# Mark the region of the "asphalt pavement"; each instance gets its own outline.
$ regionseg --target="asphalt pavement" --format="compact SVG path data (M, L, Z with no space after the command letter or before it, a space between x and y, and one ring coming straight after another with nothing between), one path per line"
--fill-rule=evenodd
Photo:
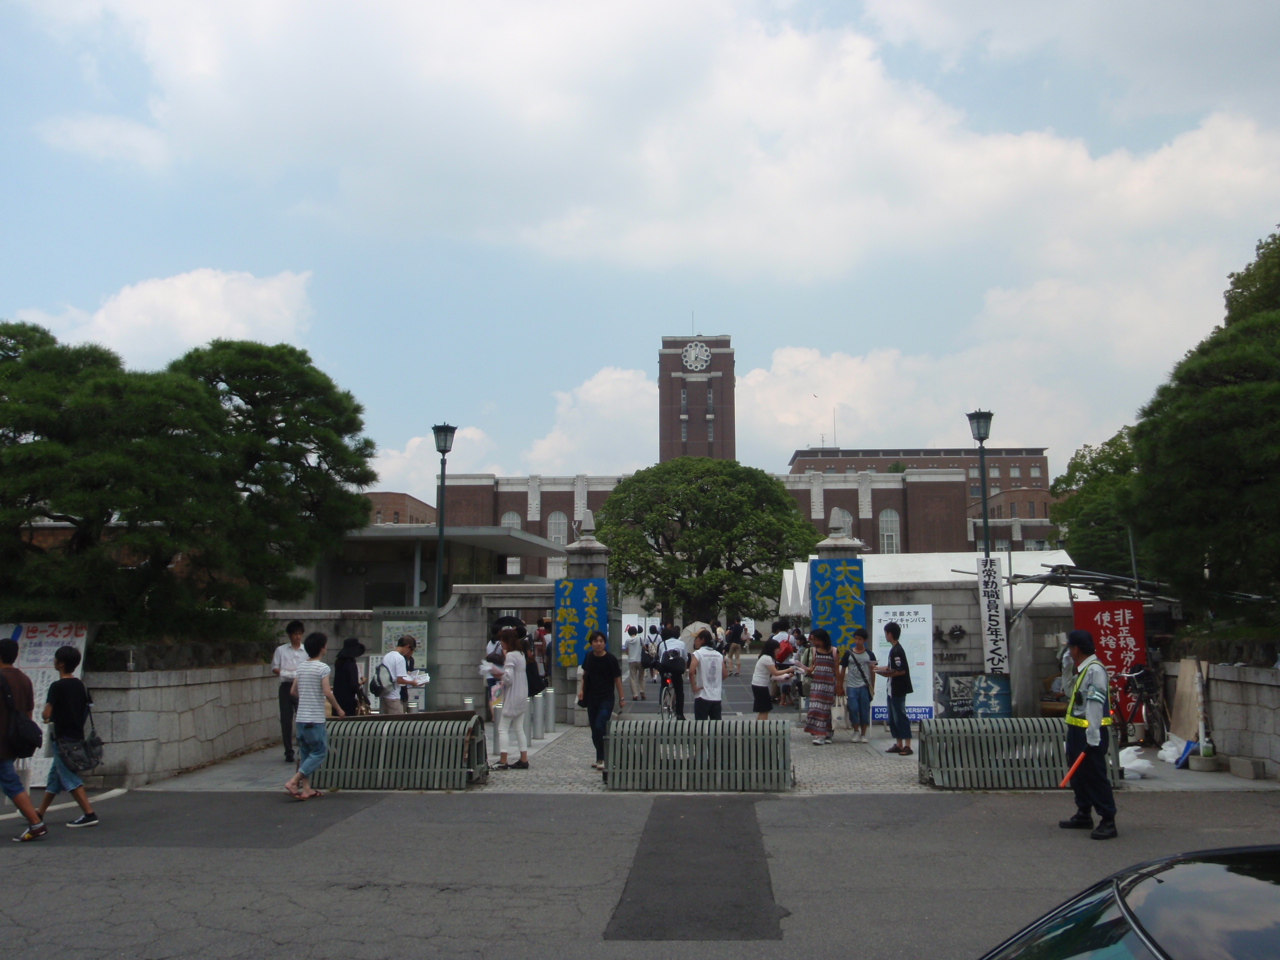
M1072 804L1060 793L773 796L526 795L517 793L393 794L343 792L298 804L283 793L136 791L100 803L101 827L72 831L62 826L76 811L52 814L49 840L0 846L5 954L62 958L279 957L301 958L500 957L576 958L973 957L1077 890L1114 869L1152 857L1192 849L1276 841L1280 836L1280 792L1202 795L1195 793L1121 794L1118 841L1098 842L1055 826Z

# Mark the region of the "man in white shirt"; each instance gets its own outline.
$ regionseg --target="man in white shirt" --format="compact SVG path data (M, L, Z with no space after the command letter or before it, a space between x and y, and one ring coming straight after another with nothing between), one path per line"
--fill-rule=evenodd
M643 638L636 626L628 626L627 631L627 637L625 645L628 662L629 680L633 701L645 699L642 671L643 645Z
M704 629L699 631L695 639L696 647L691 659L689 672L690 684L695 696L694 707L695 721L708 720L721 720L722 700L722 681L727 675L727 664L722 654L716 650L710 630Z
M655 655L659 672L670 676L673 688L674 699L673 708L678 720L686 720L683 712L684 700L684 676L689 656L688 648L679 637L679 630L673 625L664 626L664 637L658 645Z
M295 705L292 689L298 666L309 659L303 647L304 624L295 619L286 626L288 642L277 647L272 660L272 671L280 680L278 695L282 737L286 763L294 763L294 727Z
M382 675L383 681L389 673L390 683L379 696L380 702L380 712L385 715L406 713L405 704L401 697L401 693L404 687L421 685L417 679L409 675L407 659L416 648L417 639L409 634L398 639L396 648L384 655L381 665L387 669Z

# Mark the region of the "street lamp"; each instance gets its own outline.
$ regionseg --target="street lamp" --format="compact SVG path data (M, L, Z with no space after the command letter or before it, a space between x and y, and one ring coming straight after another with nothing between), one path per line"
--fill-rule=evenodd
M441 454L439 488L437 500L437 521L438 533L436 563L435 601L437 609L443 606L444 562L445 494L446 458L452 447L457 427L445 423L433 426L433 431L436 449Z
M987 473L985 465L985 441L989 438L992 418L993 414L989 411L977 410L967 414L973 439L979 443L982 502L984 557L990 559L990 548Z

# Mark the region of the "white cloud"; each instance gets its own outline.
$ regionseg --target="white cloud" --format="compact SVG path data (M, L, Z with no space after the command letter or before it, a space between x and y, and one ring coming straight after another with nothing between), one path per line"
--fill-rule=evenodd
M435 447L433 436L411 438L402 449L380 447L374 465L379 475L378 490L408 493L432 504L437 502L437 494L440 456ZM497 445L484 431L474 426L464 426L457 429L453 447L448 458L448 471L450 475L469 473L488 473L506 476L509 472L491 459Z
M254 180L320 183L291 207L355 229L450 235L525 246L554 257L656 268L693 265L733 277L764 275L799 282L847 275L870 254L912 256L977 247L1033 271L1101 245L1202 242L1205 236L1254 237L1271 221L1256 211L1280 207L1280 137L1251 118L1243 100L1194 107L1192 129L1157 152L1091 155L1084 143L1042 131L978 134L966 128L964 115L928 91L890 76L875 39L852 28L814 28L787 22L759 2L625 0L591 7L565 0L455 4L381 0L356 7L271 0L162 4L140 0L103 0L96 4L41 5L42 15L92 36L93 17L114 18L130 32L158 90L149 108L155 127L99 128L54 120L66 146L98 156L180 157ZM1033 4L1047 27L1003 4L965 3L954 13L923 0L872 8L888 33L945 48L978 41L1018 50L1047 42L1054 25L1070 21L1081 45L1103 44L1100 5L1075 18ZM1185 10L1176 18L1180 37L1210 36L1216 49L1227 41L1214 11L1191 18Z
M653 464L657 459L658 387L641 371L606 367L569 392L556 392L557 406L554 424L549 432L531 444L522 457L527 472L553 475L569 473L627 473Z
M296 343L311 313L306 289L311 273L285 272L261 279L250 274L202 268L170 277L147 280L126 287L107 298L95 312L69 307L57 314L34 309L17 311L20 319L48 326L63 342L96 342L118 351L132 367L161 368L187 350L218 338Z
M169 145L164 134L155 129L122 117L106 115L82 115L52 119L42 124L40 131L45 142L56 148L86 155L96 160L111 160L134 164L148 171L154 172L164 169L170 161Z

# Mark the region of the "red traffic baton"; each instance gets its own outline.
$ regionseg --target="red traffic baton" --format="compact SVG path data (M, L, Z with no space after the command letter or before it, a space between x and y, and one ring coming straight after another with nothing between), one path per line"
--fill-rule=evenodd
M1064 789L1068 787L1072 778L1077 771L1085 757L1085 752L1081 751L1077 758L1059 785L1059 787Z

